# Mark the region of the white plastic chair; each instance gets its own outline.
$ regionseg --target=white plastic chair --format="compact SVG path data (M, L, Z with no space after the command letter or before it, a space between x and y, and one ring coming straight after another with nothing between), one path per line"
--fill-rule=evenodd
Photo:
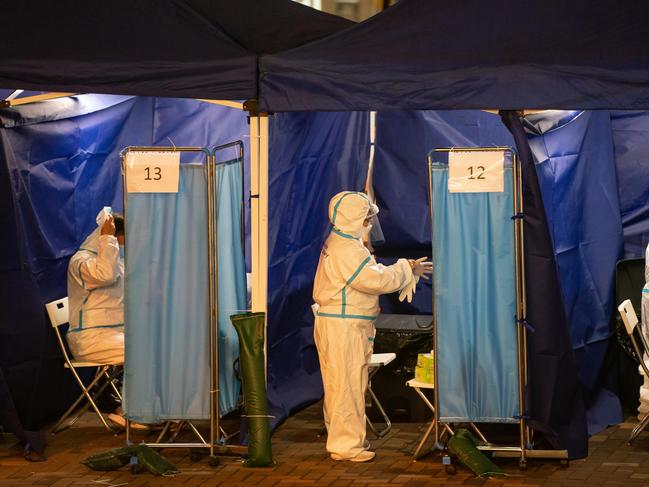
M645 377L649 377L649 370L645 362L645 355L649 349L646 339L643 333L641 324L639 322L631 301L628 298L617 307L623 322L627 333L631 341L632 346L639 359L641 369ZM639 423L632 431L628 440L630 446L637 436L642 432L649 422L649 412L642 417ZM634 332L638 328L641 346L639 345Z
M78 398L62 416L51 431L52 435L73 425L89 407L92 407L106 429L110 432L116 432L108 423L95 403L95 399L104 391L106 387L110 386L121 401L121 395L115 384L115 378L109 373L113 365L90 362L82 362L71 360L59 327L69 322L69 316L68 297L45 304L50 321L58 340L65 362L64 366L71 371L82 390L81 394ZM97 371L92 381L86 387L76 370L80 368L96 367ZM66 426L60 427L64 422L76 409L84 399L88 400L86 405ZM103 380L94 396L89 392L95 385L99 384Z

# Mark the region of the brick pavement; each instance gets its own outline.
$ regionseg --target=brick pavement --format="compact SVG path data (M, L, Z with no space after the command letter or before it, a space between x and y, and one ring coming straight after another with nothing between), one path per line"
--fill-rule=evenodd
M612 486L649 486L649 433L643 433L632 447L626 446L626 439L633 425L633 418L619 426L613 427L591 438L589 458L571 462L568 469L561 468L556 461L530 460L528 471L520 472L516 460L496 459L497 463L508 473L508 477L488 480L478 479L461 467L453 477L446 474L438 456L430 455L415 463L411 456L424 424L396 423L391 433L381 441L370 438L377 455L375 461L364 464L331 461L324 451L324 439L317 436L322 420L320 405L316 403L285 422L273 436L272 444L277 466L271 469L245 468L238 458L222 457L219 467L210 467L205 458L193 463L187 449L166 449L164 455L179 467L181 473L172 477L156 477L146 472L134 475L127 468L113 472L95 472L78 463L88 455L123 445L124 436L112 436L99 427L96 420L89 413L77 425L49 439L47 453L49 461L41 463L29 463L23 460L11 436L0 437L0 486L102 487L209 486L213 485L238 486L331 486L386 487L392 485L402 487L458 485L494 487L509 486L550 486L557 487Z

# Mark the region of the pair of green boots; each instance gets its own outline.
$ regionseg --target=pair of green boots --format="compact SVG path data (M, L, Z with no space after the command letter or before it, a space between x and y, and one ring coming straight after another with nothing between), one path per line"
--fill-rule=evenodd
M270 438L269 411L265 380L264 329L265 317L264 313L245 313L230 316L231 320L239 338L239 358L248 427L248 456L244 465L251 467L269 467L275 465L272 456ZM94 470L117 470L137 458L138 464L157 475L170 475L178 472L177 468L152 449L142 444L112 450L88 457L82 463Z

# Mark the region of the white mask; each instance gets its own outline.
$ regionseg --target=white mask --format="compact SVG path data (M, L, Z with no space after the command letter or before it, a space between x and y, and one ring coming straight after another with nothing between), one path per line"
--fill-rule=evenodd
M372 228L372 224L371 223L366 226L363 226L362 233L362 237L366 237L370 232Z

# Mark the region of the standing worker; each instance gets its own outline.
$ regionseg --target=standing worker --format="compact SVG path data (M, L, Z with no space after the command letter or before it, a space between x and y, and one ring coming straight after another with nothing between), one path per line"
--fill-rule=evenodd
M358 192L340 192L332 198L329 205L329 217L333 228L322 249L314 283L315 319L314 338L318 352L324 389L324 419L328 434L326 448L333 460L348 460L354 462L370 461L375 456L366 441L365 396L368 383L368 363L371 357L375 332L374 323L379 313L379 295L401 291L400 299L411 298L420 276L427 278L432 272L432 262L423 262L426 258L415 260L400 259L390 267L378 264L361 240L371 229L371 220L378 212L378 207L370 202L366 194Z

